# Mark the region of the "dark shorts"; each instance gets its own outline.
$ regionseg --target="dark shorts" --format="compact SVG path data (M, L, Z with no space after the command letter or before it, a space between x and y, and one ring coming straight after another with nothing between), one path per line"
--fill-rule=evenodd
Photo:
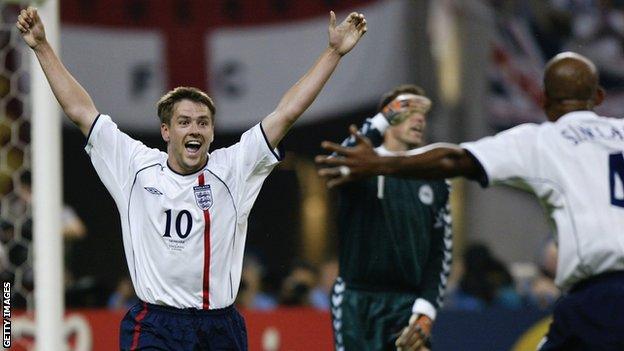
M542 351L572 351L581 350L585 351L602 350L609 351L624 350L624 272L612 272L599 275L577 284L570 292L559 299L556 304L553 313L553 321L545 338L542 346L538 349Z
M247 350L247 334L243 318L233 306L217 310L180 309L170 307L160 306L140 302L133 306L127 313L121 322L120 339L120 350L187 350L191 351L210 350Z
M371 291L349 288L339 277L332 290L331 307L335 346L336 351L367 351L396 350L395 342L403 328L407 326L411 313L411 308L418 295L410 293L379 291Z

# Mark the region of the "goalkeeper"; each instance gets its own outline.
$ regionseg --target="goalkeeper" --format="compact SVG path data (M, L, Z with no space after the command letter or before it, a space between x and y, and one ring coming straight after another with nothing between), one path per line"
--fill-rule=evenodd
M416 180L385 176L379 176L348 184L339 188L339 276L332 291L332 315L336 350L396 350L395 344L398 336L409 341L409 350L426 349L437 310L441 304L450 268L452 243L449 207L449 188L445 181ZM372 140L378 154L384 155L415 154L423 152L426 115L432 105L420 87L413 85L401 85L383 95L377 115L366 120L359 132ZM355 142L352 137L342 143L348 147ZM416 324L417 328L405 328L409 323Z

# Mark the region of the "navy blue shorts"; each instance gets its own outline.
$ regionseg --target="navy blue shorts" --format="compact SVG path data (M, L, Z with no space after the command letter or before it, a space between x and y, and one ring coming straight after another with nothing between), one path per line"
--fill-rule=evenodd
M121 322L120 339L120 350L187 350L191 351L210 350L247 350L247 334L243 318L233 306L215 310L181 309L156 305L140 302L133 306L127 313Z
M624 272L610 272L590 278L578 284L567 294L558 300L555 306L553 314L553 320L540 351L555 351L563 350L568 351L585 350L589 351L596 350L624 350Z

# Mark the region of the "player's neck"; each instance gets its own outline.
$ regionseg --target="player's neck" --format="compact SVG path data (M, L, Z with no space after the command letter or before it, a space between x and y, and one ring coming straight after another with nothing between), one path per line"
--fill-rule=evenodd
M548 111L546 111L547 116L549 121L554 122L563 116L571 112L582 111L593 111L593 104L589 101L568 101L565 103L560 103L554 106Z
M190 175L196 173L201 170L207 165L208 160L207 157L205 161L200 163L200 166L188 168L185 168L176 162L172 158L168 158L167 161L167 167L172 171L177 174L182 175Z
M417 147L417 145L413 145L405 143L395 139L388 139L388 138L383 142L382 146L387 150L393 152L404 152Z

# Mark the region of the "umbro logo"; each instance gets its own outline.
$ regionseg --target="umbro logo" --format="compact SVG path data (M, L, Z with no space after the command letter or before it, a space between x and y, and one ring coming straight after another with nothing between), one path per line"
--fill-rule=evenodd
M157 189L153 187L144 187L144 189L148 191L150 193L154 195L163 195L163 193Z

